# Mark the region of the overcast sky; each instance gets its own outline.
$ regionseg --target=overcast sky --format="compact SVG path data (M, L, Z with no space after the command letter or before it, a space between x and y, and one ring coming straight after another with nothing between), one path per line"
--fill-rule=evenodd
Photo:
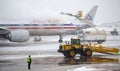
M83 12L83 17L94 5L98 5L99 6L94 21L94 23L100 23L113 22L120 21L120 0L0 0L0 19L20 19L25 18L23 19L28 18L38 18L42 16L55 15L61 12L67 12L75 14L78 10L82 10Z

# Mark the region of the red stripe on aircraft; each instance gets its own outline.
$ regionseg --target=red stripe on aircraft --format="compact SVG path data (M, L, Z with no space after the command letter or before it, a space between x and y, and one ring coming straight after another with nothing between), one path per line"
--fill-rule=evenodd
M73 26L69 27L7 27L10 29L73 29L78 28L76 26Z

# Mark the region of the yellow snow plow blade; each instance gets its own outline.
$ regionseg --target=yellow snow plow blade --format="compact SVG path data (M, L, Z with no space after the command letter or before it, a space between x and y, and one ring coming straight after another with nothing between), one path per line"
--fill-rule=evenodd
M119 54L119 49L115 48L102 46L101 44L89 44L88 47L94 52L104 53L109 54Z

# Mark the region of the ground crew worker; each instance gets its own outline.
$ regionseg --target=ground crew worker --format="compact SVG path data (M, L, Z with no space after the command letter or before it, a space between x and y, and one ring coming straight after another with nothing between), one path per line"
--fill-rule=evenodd
M30 55L27 57L28 69L31 69L31 64L32 60L31 59L31 55Z

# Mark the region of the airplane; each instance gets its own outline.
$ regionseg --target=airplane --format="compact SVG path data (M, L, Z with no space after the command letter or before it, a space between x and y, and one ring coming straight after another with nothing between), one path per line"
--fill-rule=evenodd
M38 23L34 23L34 22L31 24L0 24L0 39L6 39L12 42L24 42L28 41L30 36L39 36L54 35L59 35L59 42L62 42L62 34L64 34L76 31L78 29L83 29L95 26L92 22L96 13L98 7L97 5L93 7L84 18L85 19L81 19L81 15L77 14L79 15L72 15L71 13L71 16L75 17L80 20L79 24L71 23L59 23L61 24L56 23L52 22L54 23L44 23L42 24ZM85 24L80 24L83 23Z

